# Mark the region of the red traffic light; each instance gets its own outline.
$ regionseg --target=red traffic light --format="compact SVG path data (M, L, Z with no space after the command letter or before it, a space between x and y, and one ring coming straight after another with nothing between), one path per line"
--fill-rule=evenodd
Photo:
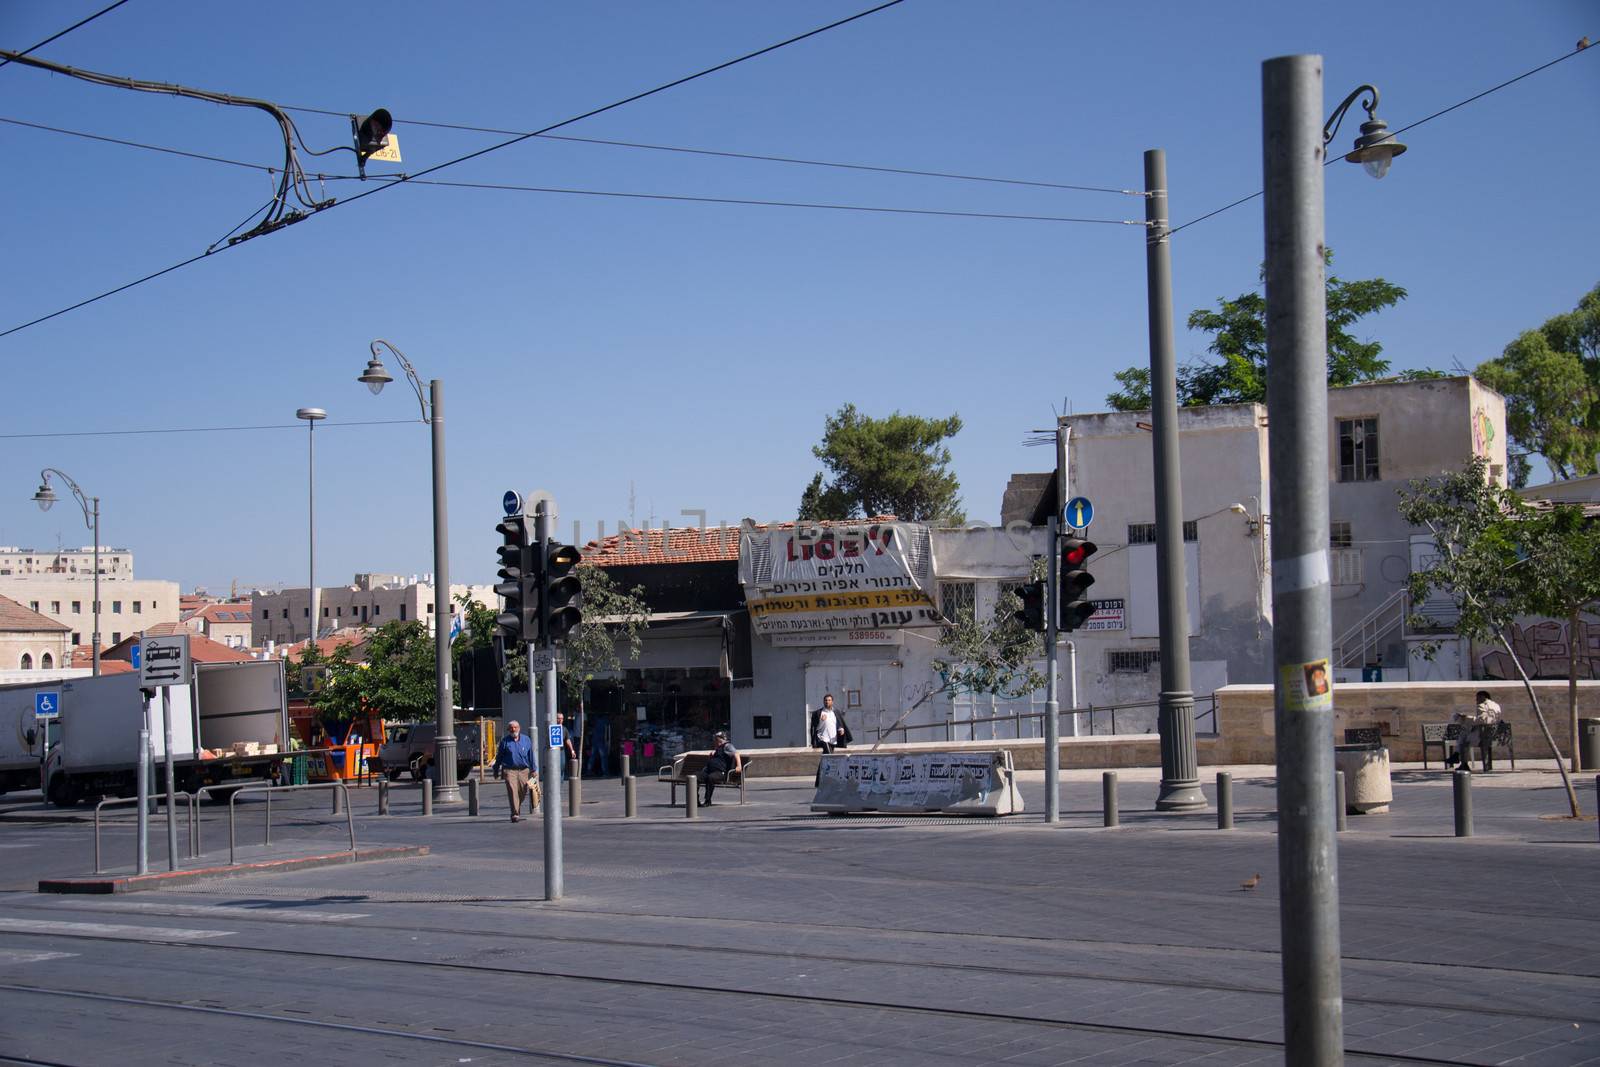
M1061 557L1061 561L1064 568L1076 568L1085 565L1089 557L1097 551L1097 547L1094 543L1076 538L1065 538L1063 542Z

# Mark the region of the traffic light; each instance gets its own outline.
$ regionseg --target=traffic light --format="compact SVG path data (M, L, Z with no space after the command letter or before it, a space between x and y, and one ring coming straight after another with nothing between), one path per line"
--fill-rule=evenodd
M1063 632L1071 632L1083 626L1096 610L1094 603L1087 598L1087 591L1096 581L1087 568L1089 558L1098 550L1095 544L1081 538L1069 536L1062 539L1059 572L1059 629Z
M1029 631L1046 632L1046 599L1047 587L1044 581L1035 581L1022 586L1016 590L1022 602L1021 609L1013 613L1013 617Z
M535 554L530 545L527 522L523 516L515 515L506 518L495 527L504 542L497 550L501 565L497 574L503 580L494 586L494 591L502 598L503 610L495 619L496 629L508 646L517 646L535 639L537 631L538 586L534 572Z
M581 558L580 550L572 545L550 542L547 547L542 576L543 594L541 608L542 622L541 637L546 644L560 640L582 622L582 590L578 574L572 573Z
M384 148L393 127L393 121L390 112L382 107L361 118L352 116L352 129L359 163L364 163L367 158Z

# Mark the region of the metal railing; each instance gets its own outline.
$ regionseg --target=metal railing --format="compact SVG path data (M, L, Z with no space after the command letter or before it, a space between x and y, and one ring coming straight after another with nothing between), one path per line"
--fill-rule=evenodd
M138 804L140 798L134 797L126 798L106 798L97 803L93 811L94 833L94 874L103 874L101 835L101 812L103 808L110 806ZM174 799L180 798L187 802L188 810L188 841L189 847L188 858L193 859L198 853L198 825L195 806L197 794L177 792ZM159 794L148 799L156 806L164 806L164 795Z
M237 855L235 803L242 793L266 793L265 806L264 845L271 845L271 797L273 793L335 788L342 791L342 807L347 819L349 839L349 850L352 854L357 851L353 812L345 783L341 778L330 782L283 786L262 785L258 786L233 787L228 799L229 811L229 866L237 866Z
M1041 736L1045 711L1019 711L1004 715L951 719L940 722L901 725L886 731L873 730L879 741L887 740L896 732L902 733L902 743L910 743L910 731L941 730L945 732L944 741L960 741L956 734L964 727L968 733L967 741L1027 739ZM1097 716L1110 715L1110 734L1117 734L1117 714L1120 710L1125 714L1134 709L1159 710L1159 701L1144 701L1099 706L1093 705L1061 710L1060 715L1089 716L1088 731L1084 736L1096 735ZM1217 734L1217 700L1213 693L1195 699L1195 719L1197 732ZM977 737L978 725L993 723L1011 723L1014 737ZM1024 736L1021 723L1036 721L1041 728L1036 733L1030 725L1030 735ZM1210 723L1210 731L1199 731L1200 723L1208 718Z

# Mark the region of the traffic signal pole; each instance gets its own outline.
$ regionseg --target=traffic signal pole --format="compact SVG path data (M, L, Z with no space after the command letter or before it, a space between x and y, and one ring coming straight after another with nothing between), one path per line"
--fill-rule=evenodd
M1058 649L1059 595L1058 575L1059 555L1058 543L1059 521L1055 513L1048 520L1049 544L1045 603L1046 625L1045 635L1047 670L1047 702L1045 718L1045 822L1054 824L1060 821L1060 781Z
M543 785L542 792L545 894L548 901L560 900L564 891L564 876L560 792L562 747L549 745L550 729L555 725L558 707L556 694L557 674L554 664L553 643L545 625L544 585L543 576L557 519L554 502L546 498L538 501L535 524L535 548L540 577L540 602L537 648L551 652L550 664L542 680L544 699L539 704L539 743L545 747L541 760ZM534 685L534 672L530 669L529 683ZM530 642L530 668L532 659Z

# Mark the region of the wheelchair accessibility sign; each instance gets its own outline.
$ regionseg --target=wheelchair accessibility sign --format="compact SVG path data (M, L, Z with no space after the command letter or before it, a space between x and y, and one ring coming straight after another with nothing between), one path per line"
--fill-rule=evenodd
M49 719L58 717L60 710L60 693L56 691L40 691L35 693L35 716L37 720Z

